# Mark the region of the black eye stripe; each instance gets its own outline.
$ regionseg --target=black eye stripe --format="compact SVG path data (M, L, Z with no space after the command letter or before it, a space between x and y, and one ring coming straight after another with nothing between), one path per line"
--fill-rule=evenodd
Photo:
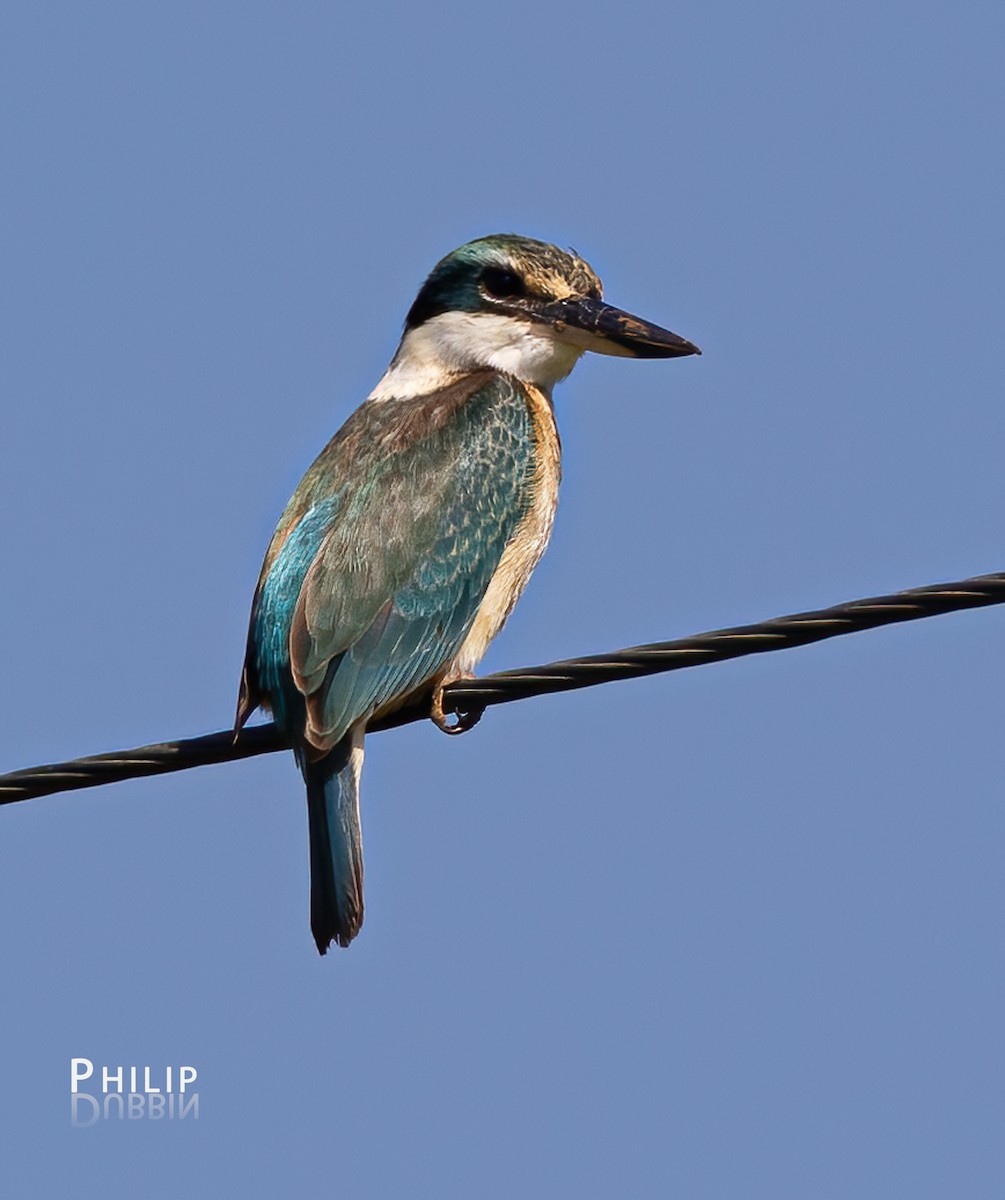
M488 267L481 272L480 281L486 293L495 298L507 298L525 295L526 291L523 282L517 274L504 268Z

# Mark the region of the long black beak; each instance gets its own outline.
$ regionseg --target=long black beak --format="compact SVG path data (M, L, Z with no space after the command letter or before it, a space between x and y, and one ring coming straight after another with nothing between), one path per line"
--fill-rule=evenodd
M700 349L689 341L661 327L601 301L588 298L575 298L545 305L537 314L539 318L553 325L558 332L568 331L573 342L595 352L641 358L667 358L702 354Z

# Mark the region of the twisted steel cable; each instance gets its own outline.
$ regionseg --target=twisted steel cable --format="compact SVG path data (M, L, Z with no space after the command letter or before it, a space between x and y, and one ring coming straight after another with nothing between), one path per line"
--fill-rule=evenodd
M841 635L960 610L1005 603L1005 571L851 602L820 610L789 615L754 624L719 630L671 641L507 671L477 679L459 681L445 690L444 711L461 714L470 726L487 707L544 694L560 692L808 644ZM274 725L267 724L244 729L236 740L230 731L20 770L0 777L0 805L45 795L245 758L289 747ZM398 726L428 717L428 698L370 724L369 733Z

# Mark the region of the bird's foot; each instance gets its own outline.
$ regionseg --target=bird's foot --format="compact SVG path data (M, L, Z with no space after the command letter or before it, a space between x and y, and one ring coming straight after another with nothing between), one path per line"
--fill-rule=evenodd
M446 684L442 683L435 688L431 702L430 716L435 725L445 734L454 735L465 733L474 727L480 720L484 711L484 707L480 707L454 714L455 719L452 723L443 709L443 696Z

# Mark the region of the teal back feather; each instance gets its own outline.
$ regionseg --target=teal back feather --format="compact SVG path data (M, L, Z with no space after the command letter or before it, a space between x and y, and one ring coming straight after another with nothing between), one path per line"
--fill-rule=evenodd
M289 629L304 579L338 508L339 495L322 500L307 512L286 537L266 576L253 613L252 638L255 647L259 688L270 696L274 716L280 727L287 728L294 713L303 714L302 698L290 685Z

